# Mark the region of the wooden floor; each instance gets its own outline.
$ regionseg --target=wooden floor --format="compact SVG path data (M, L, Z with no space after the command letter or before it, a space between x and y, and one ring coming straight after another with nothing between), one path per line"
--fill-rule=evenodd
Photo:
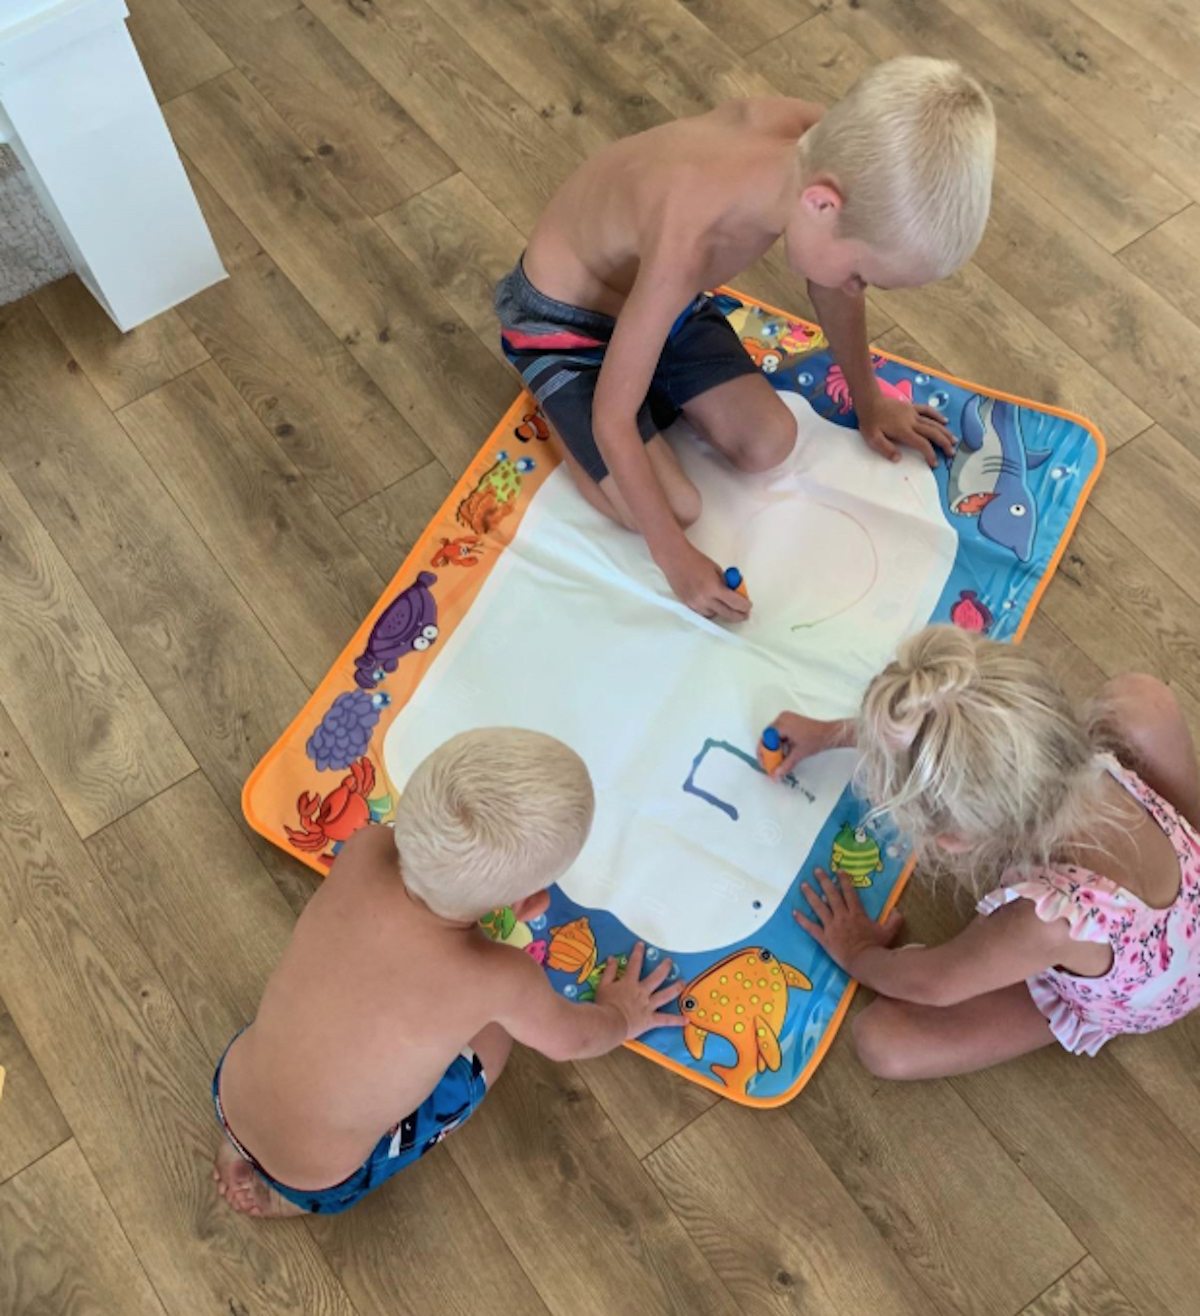
M990 385L1086 412L1108 434L1110 463L1027 641L1079 691L1129 667L1166 677L1200 729L1200 0L218 0L130 0L133 31L231 278L123 339L74 281L0 310L0 1058L8 1073L0 1119L0 1314L171 1316L802 1313L806 1316L1186 1316L1200 1309L1200 1014L1161 1035L1112 1045L1094 1062L1049 1052L991 1073L936 1085L884 1086L864 1074L841 1038L803 1097L777 1113L739 1110L625 1053L575 1066L521 1054L469 1128L347 1217L258 1227L226 1212L211 1191L209 1073L221 1046L250 1014L313 881L304 869L251 836L239 815L240 784L303 702L515 392L491 326L490 285L514 260L544 201L584 155L619 136L748 93L836 99L871 62L909 51L957 57L988 85L1002 126L998 188L988 234L970 267L936 287L870 297L878 344ZM748 292L802 311L802 291L774 256L740 282ZM913 891L905 905L919 932L937 937L959 917Z

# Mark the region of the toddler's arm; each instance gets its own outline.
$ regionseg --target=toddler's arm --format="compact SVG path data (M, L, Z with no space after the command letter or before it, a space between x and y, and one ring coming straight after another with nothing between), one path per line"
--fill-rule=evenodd
M801 890L814 914L813 920L796 910L793 916L847 973L881 995L922 1005L947 1006L1017 983L1060 962L1071 941L1066 920L1042 921L1030 900L1017 900L989 915L976 917L959 935L937 947L888 948L899 932L903 920L895 912L881 925L869 919L849 878L835 881L818 868L819 893L806 883Z
M648 976L641 978L645 947L639 942L631 954L625 974L618 980L616 959L609 959L596 992L596 1003L572 1004L554 992L541 969L528 956L513 957L513 967L519 970L507 1003L495 1019L516 1040L557 1061L588 1058L604 1054L624 1042L659 1026L680 1027L686 1022L678 1013L665 1013L666 1007L680 995L682 982L664 987L672 962L665 958Z

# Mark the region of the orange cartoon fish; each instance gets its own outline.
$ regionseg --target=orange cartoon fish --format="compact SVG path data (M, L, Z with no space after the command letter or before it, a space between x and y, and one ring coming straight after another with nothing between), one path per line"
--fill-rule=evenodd
M788 989L812 990L811 981L792 966L779 960L766 948L748 948L729 955L691 981L680 998L680 1011L687 1021L683 1034L685 1045L693 1058L701 1061L710 1032L729 1041L737 1052L734 1066L712 1065L711 1072L727 1086L744 1092L752 1078L766 1068L776 1072L783 1063L779 1039L788 1010Z
M552 930L545 962L548 967L562 972L577 973L577 981L582 984L595 969L597 957L596 941L587 917L582 917Z

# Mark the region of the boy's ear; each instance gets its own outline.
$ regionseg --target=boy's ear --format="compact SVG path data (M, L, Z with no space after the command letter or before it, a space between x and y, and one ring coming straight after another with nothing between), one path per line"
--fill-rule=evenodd
M544 914L550 906L550 892L544 889L514 903L512 907L514 916L518 921L527 922Z
M843 205L843 196L832 182L813 182L804 187L800 196L801 206L811 215L815 217L833 218L839 213Z

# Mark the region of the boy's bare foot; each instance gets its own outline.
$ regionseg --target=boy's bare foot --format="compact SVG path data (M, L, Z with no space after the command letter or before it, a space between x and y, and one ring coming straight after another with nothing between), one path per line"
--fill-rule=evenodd
M250 1165L237 1152L226 1138L222 1138L214 1161L213 1176L219 1193L234 1210L255 1218L285 1218L306 1214L301 1208L283 1198L263 1181Z

